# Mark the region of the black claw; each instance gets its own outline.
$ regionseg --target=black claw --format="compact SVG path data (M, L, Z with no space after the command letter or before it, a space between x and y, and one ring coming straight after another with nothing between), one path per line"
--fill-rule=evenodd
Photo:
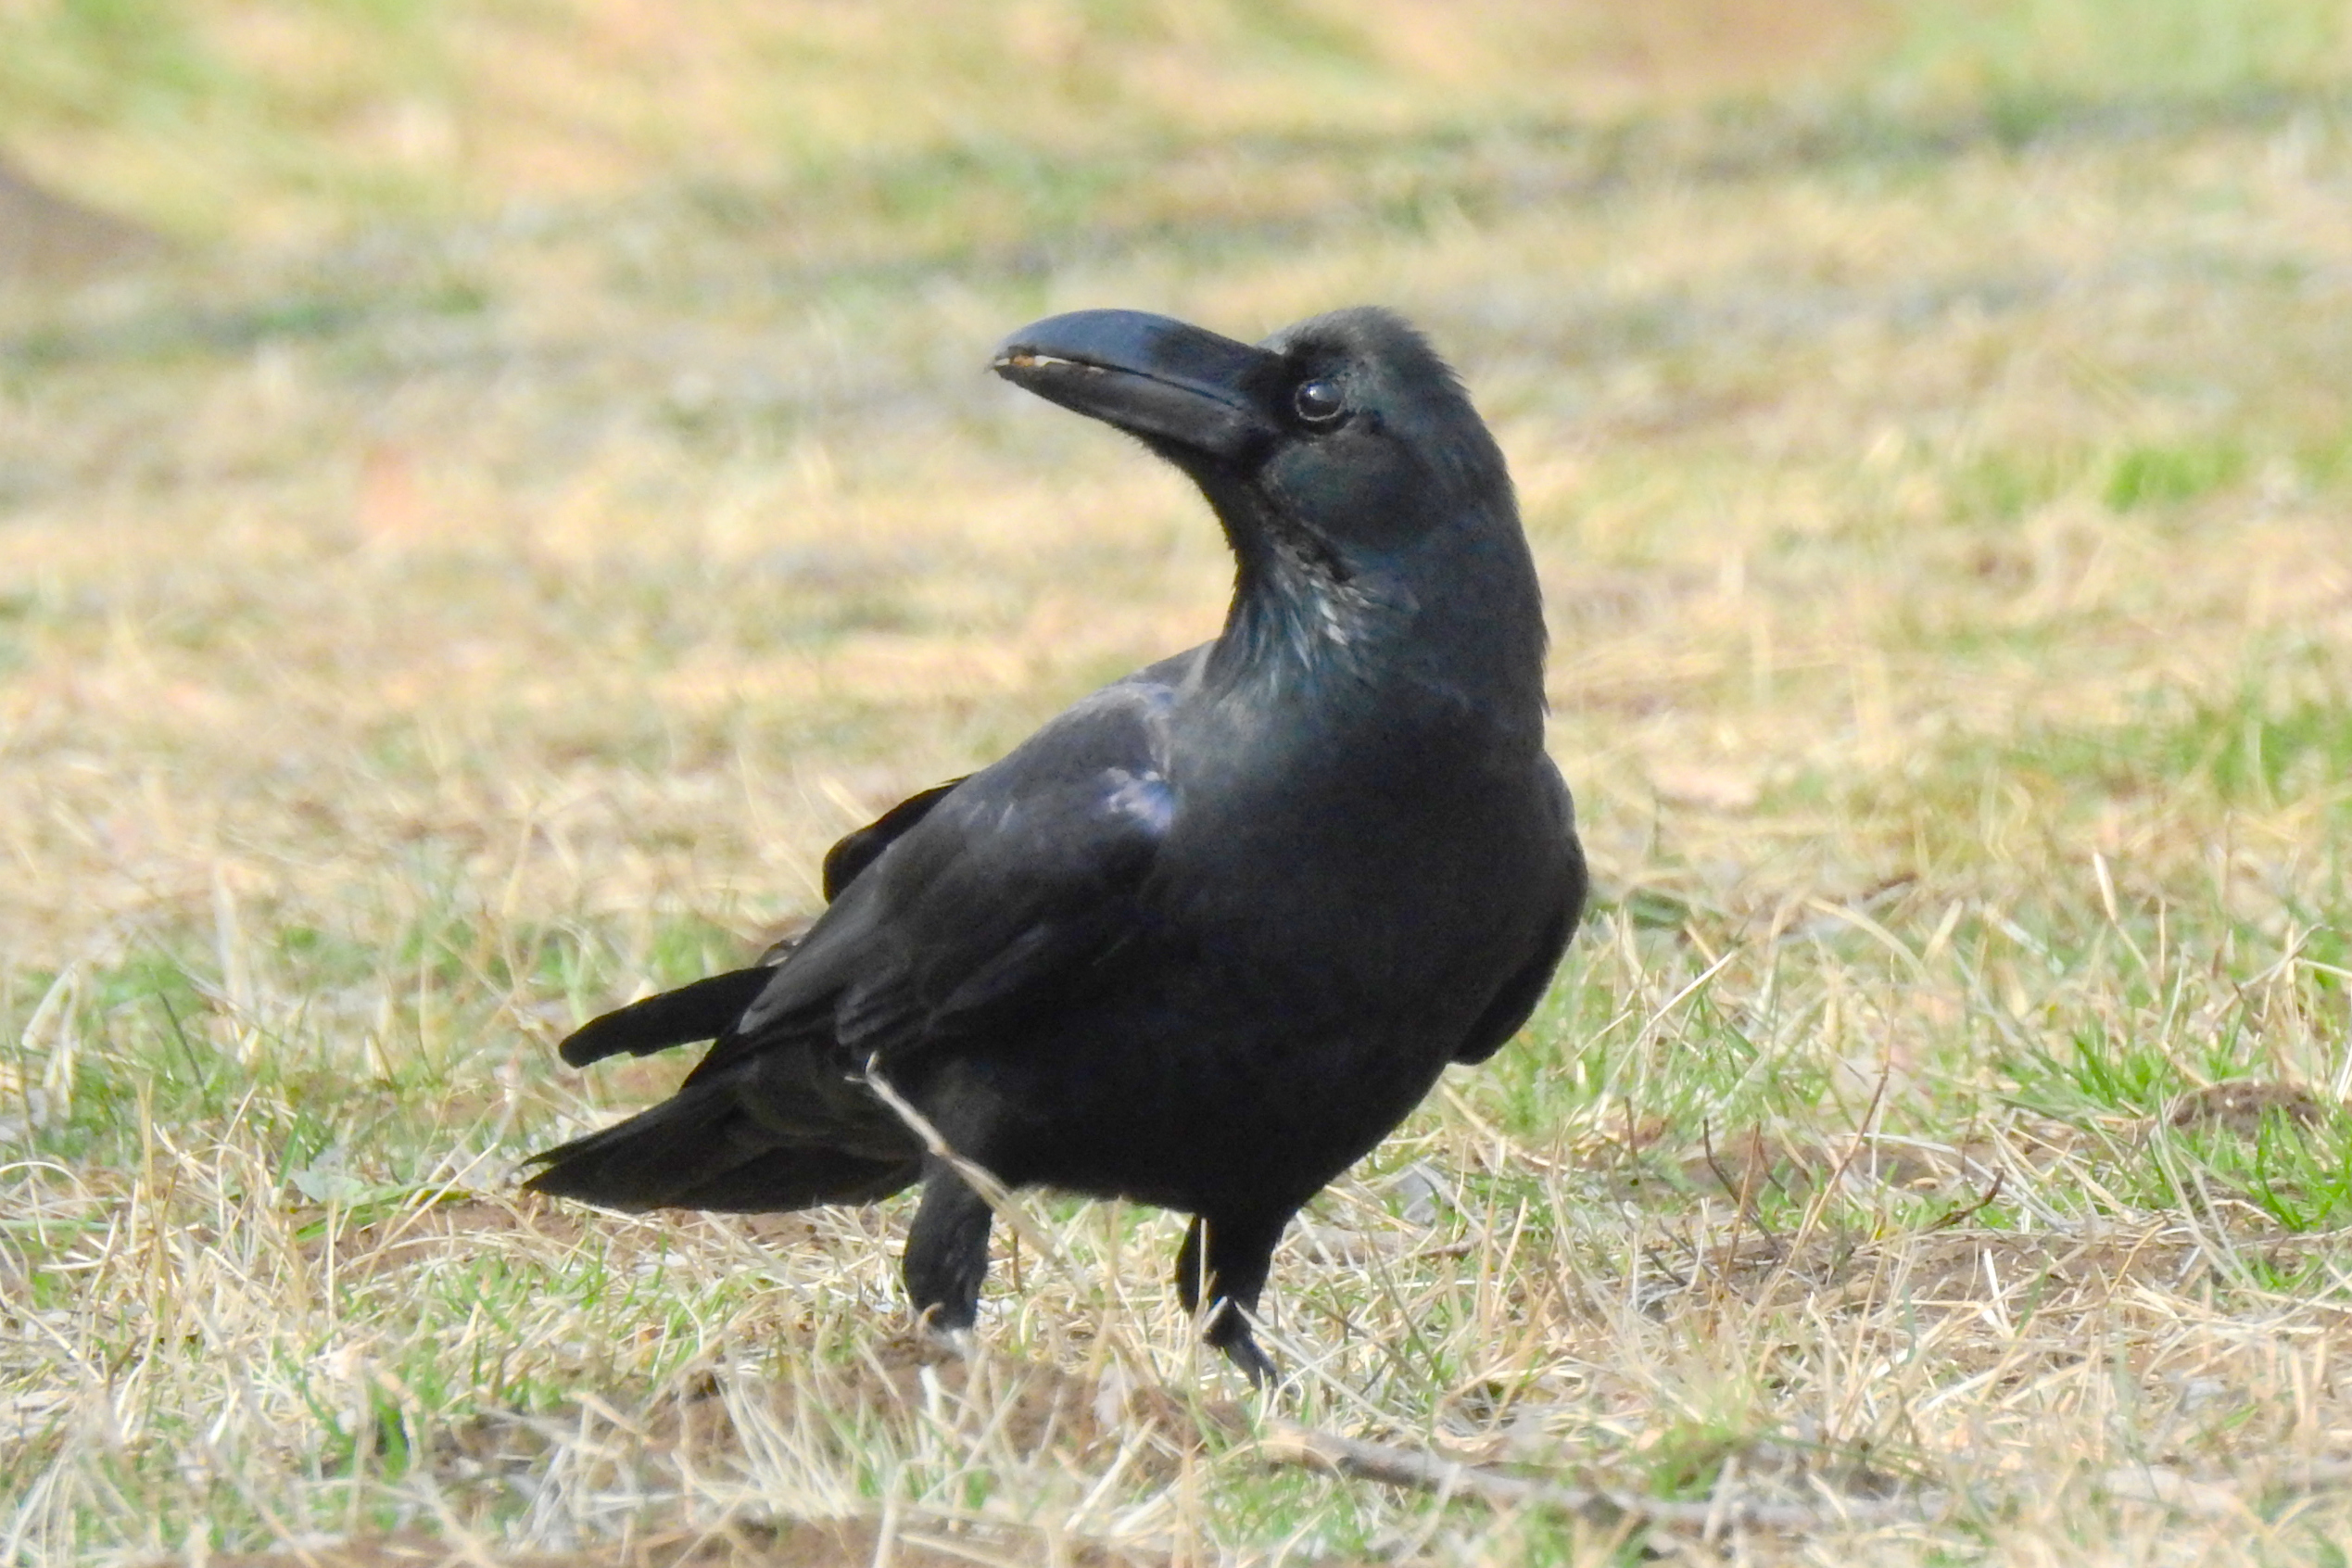
M1256 1341L1247 1314L1229 1299L1215 1303L1212 1321L1204 1336L1208 1343L1219 1349L1247 1377L1253 1386L1261 1390L1281 1380L1278 1366Z
M1257 1389L1263 1390L1280 1381L1279 1368L1246 1330L1219 1347Z

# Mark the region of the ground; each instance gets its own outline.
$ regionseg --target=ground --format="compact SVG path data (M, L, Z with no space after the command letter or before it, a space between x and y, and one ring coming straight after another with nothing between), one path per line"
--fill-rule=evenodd
M2040 0L1999 8L1665 6L1639 28L1571 7L1456 37L1411 6L1282 7L1272 33L1216 7L964 6L917 50L856 7L479 12L260 7L0 10L0 133L35 177L167 237L138 267L0 297L0 1541L26 1562L2340 1562L2352 1531L2352 133L2336 7ZM982 366L1001 334L1053 310L1130 303L1246 335L1362 299L1406 309L1460 364L1511 459L1552 617L1552 748L1577 795L1600 901L1543 1010L1314 1206L1278 1257L1268 1338L1292 1380L1260 1398L1197 1347L1169 1284L1173 1218L1027 1194L966 1359L909 1339L893 1273L904 1208L755 1219L605 1216L519 1195L523 1156L666 1092L684 1059L563 1070L551 1043L600 1007L736 961L813 908L823 846L879 805L989 758L1092 685L1214 631L1230 570L1198 499L1127 442L993 383ZM794 139L728 44L816 105ZM1401 1484L1335 1471L1328 1437L1374 1444ZM718 83L663 120L664 70ZM937 91L893 120L891 68Z

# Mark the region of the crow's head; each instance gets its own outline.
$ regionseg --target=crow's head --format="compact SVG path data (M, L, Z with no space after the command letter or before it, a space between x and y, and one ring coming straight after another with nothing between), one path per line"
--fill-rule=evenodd
M1411 325L1386 310L1363 306L1294 323L1253 347L1169 318L1125 310L1089 310L1048 318L1015 334L1000 348L993 368L1014 384L1133 435L1195 480L1220 516L1242 564L1237 610L1257 612L1235 626L1309 651L1365 645L1380 623L1423 619L1438 601L1526 627L1540 662L1541 617L1504 460L1457 377Z
M1462 521L1464 513L1511 507L1509 482L1501 455L1456 377L1416 330L1391 311L1365 306L1334 312L1286 327L1255 347L1165 317L1126 310L1090 310L1049 318L1015 334L998 351L993 369L1017 385L1135 436L1196 480L1230 523L1299 529L1344 567L1350 557L1406 544L1418 530Z

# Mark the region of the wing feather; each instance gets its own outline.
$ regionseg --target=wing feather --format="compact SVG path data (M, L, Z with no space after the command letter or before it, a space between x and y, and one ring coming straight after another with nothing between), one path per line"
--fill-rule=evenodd
M924 801L920 815L858 873L687 1081L706 1081L771 1049L832 1044L846 1067L1007 1025L1029 1008L1058 998L1085 966L1108 959L1132 929L1136 895L1176 816L1176 792L1166 777L1166 717L1174 695L1165 682L1138 677L1097 692L1063 714L1003 760Z

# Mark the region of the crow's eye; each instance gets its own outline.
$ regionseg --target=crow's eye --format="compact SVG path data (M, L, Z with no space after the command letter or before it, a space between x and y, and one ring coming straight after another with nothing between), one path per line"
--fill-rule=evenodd
M1302 422L1311 425L1327 424L1338 419L1345 411L1345 403L1339 388L1332 381L1318 379L1301 384L1295 391L1293 400L1295 412Z

